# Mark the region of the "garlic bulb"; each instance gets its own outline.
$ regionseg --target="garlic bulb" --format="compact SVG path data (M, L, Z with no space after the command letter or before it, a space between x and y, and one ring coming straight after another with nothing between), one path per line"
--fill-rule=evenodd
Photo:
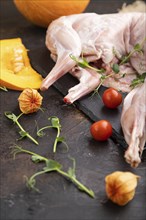
M20 110L25 114L27 114L35 112L39 110L42 103L42 101L43 97L41 96L37 90L29 88L25 89L24 89L20 95L18 99L19 103Z
M115 203L121 206L125 205L131 200L132 200L135 194L135 190L139 178L140 177L130 172L126 172L116 171L111 174L107 175L105 179L106 185L106 192L109 199L111 200Z

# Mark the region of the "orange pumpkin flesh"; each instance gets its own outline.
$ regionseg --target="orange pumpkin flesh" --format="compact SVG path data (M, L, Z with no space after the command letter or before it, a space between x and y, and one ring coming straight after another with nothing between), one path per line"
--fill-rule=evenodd
M21 14L25 17L30 21L35 24L43 27L47 27L51 21L65 15L75 14L82 13L90 2L90 0L27 0L27 2L23 0L14 0L14 2L17 8L21 13Z
M42 81L42 76L35 71L31 66L27 55L27 51L22 42L20 38L16 38L12 39L0 40L0 51L1 55L0 60L0 84L1 86L5 86L6 88L16 90L20 90L20 91L26 88L30 88L39 89Z

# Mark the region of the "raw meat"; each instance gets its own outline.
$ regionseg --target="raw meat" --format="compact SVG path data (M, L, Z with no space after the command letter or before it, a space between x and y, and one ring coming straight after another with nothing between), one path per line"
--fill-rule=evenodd
M146 79L144 83L144 84L134 89L128 94L124 100L122 113L121 118L121 124L124 134L125 139L129 146L125 153L125 158L127 162L131 164L132 167L137 167L141 161L141 157L144 147L146 139Z
M118 63L120 58L124 55L128 54L133 48L133 46L143 41L146 36L145 27L146 13L122 13L102 15L98 15L94 13L86 13L77 15L64 16L52 22L47 31L46 40L46 45L51 52L51 55L56 64L52 70L44 80L41 86L41 90L47 90L55 81L68 72L70 72L79 79L80 83L76 86L70 89L68 94L64 100L68 103L72 103L76 100L95 89L100 82L100 77L101 75L86 68L87 69L78 68L75 61L70 58L70 54L78 58L83 54L89 62L95 63L98 68L98 61L100 61L100 66L106 69L106 74L110 74L112 72L111 65L114 63ZM142 74L146 69L146 62L145 58L146 54L146 44L144 44L144 54L134 53L130 59L129 63L124 64L120 66L120 73L104 81L104 85L110 87L110 86L129 93L131 80L136 77L136 73ZM126 76L123 78L119 77L126 72ZM89 82L89 74L91 82ZM97 79L95 81L96 75Z
M64 16L52 22L47 31L46 40L46 46L51 52L51 57L56 63L54 67L44 80L41 86L41 90L46 90L58 79L68 72L79 79L79 84L69 89L68 93L64 98L65 103L72 103L81 97L93 91L98 86L101 81L101 74L88 68L80 68L73 59L69 56L72 55L79 59L83 56L85 57L87 61L98 68L104 68L106 75L111 76L104 80L103 85L108 87L112 87L122 91L129 93L124 101L123 110L122 112L121 123L125 139L129 146L125 154L126 161L134 167L138 166L141 160L140 158L143 150L146 138L146 120L145 122L146 114L146 97L145 93L146 89L146 80L143 85L136 88L131 91L130 85L132 80L137 77L137 75L146 72L146 45L145 41L146 37L146 13L131 13L123 13L100 15L93 13L87 13L76 15ZM142 45L143 53L134 52L127 63L120 65L120 70L118 74L114 73L111 67L116 63L119 63L122 57L130 53L136 44ZM121 77L124 73L126 77Z

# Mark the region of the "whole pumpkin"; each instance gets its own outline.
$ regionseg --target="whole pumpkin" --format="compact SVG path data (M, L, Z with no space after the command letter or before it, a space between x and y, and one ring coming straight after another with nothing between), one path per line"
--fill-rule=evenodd
M74 14L82 13L90 2L90 0L26 0L28 1L22 0L13 0L17 8L22 14L25 17L34 24L39 26L46 27L50 24L50 22L57 18L61 16L67 15Z

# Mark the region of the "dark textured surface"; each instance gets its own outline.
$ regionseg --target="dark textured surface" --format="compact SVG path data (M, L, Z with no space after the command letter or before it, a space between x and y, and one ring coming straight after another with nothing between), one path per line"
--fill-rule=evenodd
M44 114L40 111L35 114L24 116L19 120L25 128L36 138L36 127L35 120L40 127L47 125L47 117L54 115L60 118L62 129L62 136L64 136L69 146L69 151L65 154L63 146L60 144L57 149L57 153L53 156L52 149L52 145L56 133L53 129L46 132L46 136L42 138L38 138L39 146L36 146L26 139L16 142L19 137L17 127L10 121L4 117L4 111L13 111L16 115L20 113L17 100L20 93L16 91L0 92L1 116L1 144L0 151L1 165L0 172L1 177L0 182L0 192L1 203L0 212L1 220L39 220L100 220L144 220L146 216L145 206L146 202L146 161L142 162L140 166L136 169L132 169L129 165L125 163L123 156L123 151L111 140L101 143L95 142L90 135L89 128L92 122L87 118L73 105L69 106L65 105L62 100L63 96L53 86L49 90L42 94L44 98L43 100ZM32 64L45 76L54 65L49 56L49 52L45 48L44 43L46 30L32 25L20 15L10 0L1 0L1 39L8 38L21 37L23 42L28 49ZM14 161L12 157L10 148L15 142L25 148L60 162L66 171L72 164L69 157L74 157L76 161L76 174L79 180L95 192L96 198L92 199L87 195L79 190L71 183L58 174L54 173L45 174L37 178L37 186L40 190L41 194L30 191L26 188L23 176L25 175L29 177L35 172L40 170L43 165L31 163L30 156L23 154L17 155ZM108 201L106 203L105 185L104 180L106 175L116 170L127 171L132 171L141 177L136 192L135 198L125 207L120 207ZM104 1L92 1L86 11L95 11L99 13L105 13L114 12L121 7L123 1L111 1L108 0ZM119 118L120 109L114 112L108 111L101 106L100 100L96 96L99 117L105 117L111 120L114 127L120 133ZM69 86L73 85L77 82L70 76L66 76L55 84L56 88L62 87L62 83L67 80ZM84 98L79 103L87 105L94 105L94 100ZM37 58L40 62L36 63Z

